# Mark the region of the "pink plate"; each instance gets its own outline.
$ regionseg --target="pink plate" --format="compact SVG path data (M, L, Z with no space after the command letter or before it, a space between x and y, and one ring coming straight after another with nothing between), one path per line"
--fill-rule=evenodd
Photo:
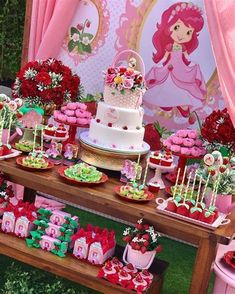
M58 170L59 175L67 181L73 184L82 185L87 186L100 184L104 183L108 180L108 176L106 174L102 173L102 175L101 179L97 182L86 182L80 181L73 179L70 178L65 175L64 171L70 167L66 166L61 166L63 167L59 167Z
M154 199L154 194L151 193L148 189L144 189L144 192L148 195L146 199L134 199L128 198L125 196L120 195L120 190L122 186L116 186L114 189L115 193L124 200L132 202L137 202L135 203L139 202L137 203L141 202L140 203L149 201L153 199Z
M17 165L18 165L23 169L30 171L43 171L48 170L54 167L54 164L53 163L48 161L48 166L44 168L39 168L24 166L22 162L24 157L18 157L16 160Z

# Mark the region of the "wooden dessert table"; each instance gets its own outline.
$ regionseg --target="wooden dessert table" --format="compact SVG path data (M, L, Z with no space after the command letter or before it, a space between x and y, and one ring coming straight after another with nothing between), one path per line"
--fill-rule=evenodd
M230 224L222 226L214 231L175 219L166 215L159 214L156 210L156 206L153 200L145 204L138 204L124 201L115 195L114 191L114 187L119 184L118 179L111 177L109 181L105 184L93 187L73 186L63 182L62 178L58 175L56 166L52 171L38 172L31 172L20 169L16 166L15 159L11 159L6 161L0 161L0 171L4 172L8 177L10 181L26 186L24 199L32 201L35 195L35 191L39 191L53 195L59 198L75 204L107 214L129 222L134 223L140 218L143 218L151 224L155 226L158 231L168 235L194 244L198 247L192 278L189 293L194 294L201 294L206 293L210 276L212 262L214 261L216 253L216 248L218 243L227 244L235 237L235 212L228 216L231 220ZM107 287L111 287L97 280L94 283L94 278L88 276L89 270L85 270L88 265L84 266L85 274L78 275L79 270L75 269L74 260L65 261L51 255L47 259L43 258L45 252L38 250L34 253L35 259L29 256L32 249L28 249L25 245L19 243L19 250L16 242L11 242L8 236L0 235L0 253L7 255L38 267L47 270L74 280L76 275L76 281L87 286L105 293L122 293L113 290L108 292ZM160 197L166 197L165 192L161 190ZM67 262L67 267L72 267L67 270L62 265ZM83 267L80 272L83 273ZM20 257L20 253L24 255Z

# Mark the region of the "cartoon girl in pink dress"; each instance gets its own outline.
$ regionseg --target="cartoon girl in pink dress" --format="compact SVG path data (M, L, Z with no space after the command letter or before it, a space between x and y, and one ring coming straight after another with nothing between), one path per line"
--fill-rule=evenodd
M154 106L159 106L162 110L170 112L174 109L177 109L180 116L187 117L191 111L201 107L206 93L206 87L204 79L198 64L192 65L189 60L189 56L198 46L198 33L202 30L204 23L201 10L195 5L191 3L179 2L169 7L162 15L161 23L157 25L157 29L152 38L153 44L157 51L153 55L153 61L158 65L152 67L145 77L149 89L144 96L145 105L152 110Z

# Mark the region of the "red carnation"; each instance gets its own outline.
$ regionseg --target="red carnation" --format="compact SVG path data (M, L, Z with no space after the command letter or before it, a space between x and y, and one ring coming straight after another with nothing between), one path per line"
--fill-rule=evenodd
M40 72L40 74L39 72L35 78L35 80L39 83L43 83L45 85L50 85L52 81L51 82L51 78L50 75L46 72Z

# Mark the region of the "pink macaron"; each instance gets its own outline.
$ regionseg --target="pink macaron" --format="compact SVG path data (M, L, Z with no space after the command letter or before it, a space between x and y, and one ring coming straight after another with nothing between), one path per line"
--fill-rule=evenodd
M58 114L58 120L62 122L66 122L67 118L67 116L63 114Z
M195 145L199 147L201 147L203 144L202 140L198 139L195 140Z
M198 135L196 130L189 130L188 133L188 137L192 139L195 139L199 136Z
M183 143L184 146L189 147L193 147L194 146L194 142L196 142L192 139L188 138L184 138L182 143Z
M187 137L188 131L186 130L178 130L176 133L177 136L180 137L184 138Z
M85 118L86 116L86 111L81 109L77 109L75 112L77 118Z
M83 125L89 124L90 120L85 118L77 118L77 123Z
M77 102L76 105L78 109L86 110L87 109L87 105L83 103Z
M63 112L68 109L67 108L66 106L62 106L61 109L62 113Z
M169 149L174 152L179 153L181 152L181 147L178 145L171 145Z
M76 117L67 117L67 122L69 123L73 123L74 125L77 121Z
M191 155L191 149L193 148L181 147L181 154L186 155Z
M197 147L193 147L192 146L191 151L192 156L197 157L199 157L201 154L201 149Z
M172 136L171 139L173 144L181 145L183 142L183 138L181 137L176 136Z
M75 102L69 102L67 105L67 109L71 110L75 110L77 107L77 103Z
M76 111L68 109L63 112L68 116L74 116L75 112Z

